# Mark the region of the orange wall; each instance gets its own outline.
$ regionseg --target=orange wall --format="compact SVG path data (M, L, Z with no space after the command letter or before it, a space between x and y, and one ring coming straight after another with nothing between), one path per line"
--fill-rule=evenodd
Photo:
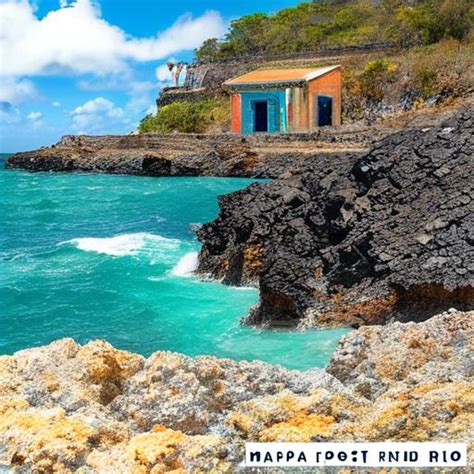
M313 130L317 129L317 113L316 106L317 102L316 95L325 95L333 97L333 108L332 113L333 121L333 125L341 125L342 91L342 70L339 68L319 78L317 78L309 82L308 87L309 96L308 105L309 129Z
M292 99L290 103L292 110L292 119L289 123L289 132L303 132L307 130L308 124L308 113L307 96L307 92L306 88L302 87L294 87L292 90Z
M333 108L332 113L333 121L333 125L341 125L342 93L342 70L339 68L320 77L312 80L303 87L292 89L291 100L289 105L291 106L291 118L288 119L288 130L291 132L300 132L316 130L318 128L317 123L317 95L324 95L333 97ZM233 133L242 133L242 127L241 94L235 93L230 96L231 106L231 129Z
M241 133L241 98L240 94L232 94L230 98L231 104L231 131L234 133Z

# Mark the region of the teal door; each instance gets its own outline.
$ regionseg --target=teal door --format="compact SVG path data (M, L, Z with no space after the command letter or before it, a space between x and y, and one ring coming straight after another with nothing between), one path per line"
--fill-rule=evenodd
M242 103L242 134L249 134L267 132L275 132L286 131L286 120L285 97L284 91L250 91L241 93Z

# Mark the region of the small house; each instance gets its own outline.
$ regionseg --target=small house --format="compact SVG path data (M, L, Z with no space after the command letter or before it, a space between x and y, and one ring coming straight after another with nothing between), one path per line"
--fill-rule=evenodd
M231 128L233 133L251 134L261 132L308 132L313 131L322 126L341 124L341 107L342 69L340 65L326 67L270 70L257 70L227 81L223 84L231 89Z

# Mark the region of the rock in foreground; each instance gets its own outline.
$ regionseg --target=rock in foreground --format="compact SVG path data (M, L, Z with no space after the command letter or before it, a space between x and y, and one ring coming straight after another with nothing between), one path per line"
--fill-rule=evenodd
M473 245L474 213L474 108L467 108L441 126L424 129L408 129L385 138L363 156L321 156L316 160L308 160L304 170L286 174L268 184L255 184L246 189L221 197L219 218L201 228L198 235L203 244L199 270L230 284L259 284L261 299L260 306L246 319L249 323L259 325L335 326L353 324L381 324L391 319L405 320L422 320L452 306L472 310L474 303L474 249Z
M473 436L472 394L474 390L472 364L469 355L473 343L474 314L451 311L424 322L365 327L346 335L335 353L327 372L319 369L306 372L291 371L259 362L239 362L211 357L190 358L169 352L157 352L148 358L115 349L106 342L96 341L80 346L70 339L63 339L46 346L0 357L0 467L11 468L15 472L86 472L91 473L232 471L242 460L245 441L277 441L360 440L466 441L472 444Z

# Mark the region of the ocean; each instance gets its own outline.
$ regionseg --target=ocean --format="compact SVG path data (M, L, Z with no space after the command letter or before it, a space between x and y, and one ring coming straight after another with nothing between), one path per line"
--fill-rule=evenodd
M262 360L301 370L326 365L345 329L301 331L287 330L261 330L241 325L239 321L258 300L258 291L254 288L225 286L217 282L198 279L193 274L200 245L194 234L195 226L214 219L218 212L217 196L246 187L253 180L236 178L154 178L114 175L35 173L4 169L0 168L0 188L2 193L0 245L0 354L10 354L21 349L46 344L61 337L71 337L81 343L98 338L105 339L118 348L148 355L157 350L177 351L192 356L207 354L241 360Z

